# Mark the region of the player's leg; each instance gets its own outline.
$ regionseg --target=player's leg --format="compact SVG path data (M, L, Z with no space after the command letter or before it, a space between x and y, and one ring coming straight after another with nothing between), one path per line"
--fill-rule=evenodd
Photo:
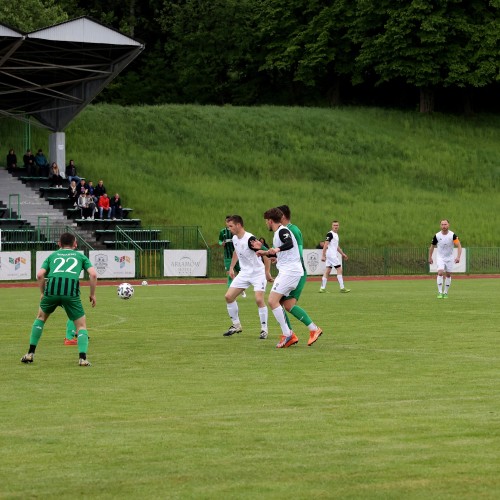
M77 337L76 328L74 323L72 320L68 319L66 325L66 330L64 342L64 345L77 345Z
M451 280L452 280L451 276L451 272L447 270L445 275L444 290L443 294L443 298L446 299L448 298L448 292L451 285ZM452 267L452 265L454 264L450 263L450 267Z
M345 287L343 279L343 269L342 265L336 265L337 280L339 284L341 294L342 293L349 293L351 290Z
M91 364L87 359L87 355L89 342L86 322L86 318L80 297L68 297L64 299L64 309L66 310L68 318L74 322L77 336L77 342L79 358L79 366L90 366Z
M258 309L259 318L260 324L260 332L259 339L267 339L268 335L268 309L266 305L264 296L265 292L265 287L264 290L255 290L255 298Z
M87 359L88 346L89 342L85 314L83 316L74 320L75 327L77 332L77 342L79 354L79 366L91 366L90 362Z
M438 269L437 277L436 279L438 291L438 295L437 298L442 298L443 296L443 284L444 280L443 276L444 272L444 269Z
M287 324L287 319L285 315L283 307L281 305L281 300L284 296L289 294L292 290L296 288L300 280L301 276L290 276L279 273L274 283L268 298L268 303L276 319L280 326L282 333L281 341L275 346L278 348L283 348L288 347L297 343L299 339L297 337Z
M30 343L28 353L21 358L21 362L26 363L32 363L34 360L34 356L37 346L42 335L45 324L48 319L50 315L50 312L48 313L42 310L41 305L40 307L37 316L32 325L30 336ZM46 298L44 297L42 301Z
M248 284L238 275L231 283L230 287L226 290L225 298L228 314L231 319L232 323L228 330L222 336L230 336L236 333L242 333L242 328L239 316L239 311L238 304L236 300L239 295L247 288Z
M324 273L322 277L322 283L319 292L321 293L325 293L326 289L328 278L332 270L332 267L328 261L327 261Z

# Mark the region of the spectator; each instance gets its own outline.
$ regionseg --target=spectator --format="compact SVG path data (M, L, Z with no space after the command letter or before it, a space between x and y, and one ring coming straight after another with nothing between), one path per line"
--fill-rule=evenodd
M75 180L77 184L80 183L81 178L77 175L77 170L75 165L74 160L71 159L65 169L65 174L67 179L70 184L72 182L71 181Z
M111 212L111 216L114 220L119 219L123 219L123 212L121 200L119 193L115 193L114 197L110 200Z
M74 208L78 205L78 199L80 194L76 182L72 180L69 187L68 188L68 197L71 201L73 205Z
M85 193L81 193L78 199L78 206L81 210L81 219L94 219L94 215L95 205L91 206L90 205L91 196L86 192Z
M8 154L7 157L7 168L9 172L17 168L17 157L14 151L14 149L10 149Z
M100 196L98 201L99 215L100 219L103 219L103 215L105 211L108 219L112 218L111 217L111 211L110 202L109 198L105 192L102 196Z
M93 182L89 180L87 184L87 191L92 195L94 195L95 186L94 188L93 183Z
M86 179L80 179L79 185L78 186L79 194L85 193L88 191L88 187L89 187L85 180Z
M32 153L30 149L27 149L26 153L24 154L23 159L24 166L27 170L27 175L30 176L35 176L37 172L36 173L35 157Z
M38 175L44 177L48 177L49 173L49 164L47 159L44 154L42 149L39 149L36 155L35 156L35 164L37 168L38 172Z
M105 187L103 183L103 180L99 180L97 186L95 186L93 195L99 200L100 197L107 192Z
M51 187L57 187L62 188L63 177L62 177L58 166L56 162L53 162L50 167L49 175L49 179L51 179L51 184L50 182Z

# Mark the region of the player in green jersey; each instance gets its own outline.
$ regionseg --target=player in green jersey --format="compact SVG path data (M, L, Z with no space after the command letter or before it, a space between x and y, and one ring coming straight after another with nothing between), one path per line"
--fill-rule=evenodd
M288 228L295 238L298 245L301 263L304 273L296 288L290 292L288 296L282 298L281 303L283 307L306 326L310 331L310 338L307 345L311 346L322 334L322 331L319 327L313 328L314 325L311 319L305 311L297 305L297 303L307 280L307 273L303 258L303 237L299 228L290 222L291 216L290 208L286 205L276 207L283 212L282 225ZM285 314L288 323L288 318Z
M59 242L60 249L52 253L43 263L37 275L41 296L38 314L31 328L29 352L20 359L24 363L33 363L35 351L42 334L46 321L58 306L62 306L70 320L74 322L76 331L80 366L91 366L87 359L88 337L86 319L80 296L79 276L82 270L86 270L89 274L90 284L90 292L89 299L93 308L96 304L95 294L97 282L97 273L88 258L83 254L76 251L77 244L75 236L70 233L62 233Z

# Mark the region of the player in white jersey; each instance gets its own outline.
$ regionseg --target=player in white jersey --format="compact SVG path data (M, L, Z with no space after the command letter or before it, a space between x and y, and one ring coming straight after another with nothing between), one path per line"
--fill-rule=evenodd
M276 319L281 327L282 333L280 341L276 347L279 348L285 348L298 343L299 339L293 331L288 326L283 309L281 305L281 299L289 295L298 285L304 273L298 244L295 237L289 229L281 224L283 213L279 208L273 208L263 213L267 226L270 231L274 231L273 243L273 247L267 250L259 249L257 255L276 257L277 261L278 275L275 279L273 286L268 298L268 302ZM309 325L309 331L321 331L315 323L311 321Z
M339 222L335 219L332 223L332 229L327 233L325 242L323 248L321 260L325 262L325 271L322 278L322 283L319 292L325 294L328 277L334 267L337 273L337 280L339 284L341 293L350 293L350 289L345 288L343 278L342 260L339 258L339 254L347 261L348 257L339 246L339 237L338 233L339 227Z
M232 321L232 326L222 335L227 336L242 332L242 328L239 316L239 309L236 300L238 296L246 290L249 286L253 286L261 324L260 339L266 339L268 335L268 310L264 298L267 281L273 281L270 272L270 262L267 257L261 258L251 246L252 241L256 240L256 236L244 230L243 219L238 215L234 215L227 218L227 226L233 235L232 242L234 246L234 250L229 268L229 274L232 281L225 295L228 313ZM235 265L239 262L240 271L236 276Z
M434 251L436 248L437 281L438 293L437 298L448 299L448 293L451 283L451 276L454 263L460 263L462 248L458 236L449 229L449 222L446 218L440 221L441 231L435 234L431 243L429 250L429 264L433 264L433 257ZM457 246L457 257L453 259L453 250ZM445 274L444 287L443 291L443 274Z

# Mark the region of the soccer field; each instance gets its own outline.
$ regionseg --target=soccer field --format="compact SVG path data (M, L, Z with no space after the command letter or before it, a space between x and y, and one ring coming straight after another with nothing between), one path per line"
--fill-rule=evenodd
M453 279L449 300L437 300L435 277L426 280L348 281L351 293L342 296L335 281L329 283L330 294L318 294L319 282L308 282L299 303L325 332L315 345L308 348L306 327L291 318L300 342L289 349L275 349L280 330L270 311L270 339L259 340L260 327L253 293L239 301L243 333L227 338L221 336L230 324L224 300L225 285L138 286L131 301L119 300L115 287L98 287L96 309L86 307L90 339L89 352L90 368L79 367L76 346L64 346L65 316L61 309L48 322L32 365L21 365L20 358L27 350L31 326L37 309L38 289L0 289L1 308L0 367L0 498L270 498L275 499L337 498L419 499L498 498L500 494L500 287L497 279ZM88 288L84 286L82 295L87 302Z

